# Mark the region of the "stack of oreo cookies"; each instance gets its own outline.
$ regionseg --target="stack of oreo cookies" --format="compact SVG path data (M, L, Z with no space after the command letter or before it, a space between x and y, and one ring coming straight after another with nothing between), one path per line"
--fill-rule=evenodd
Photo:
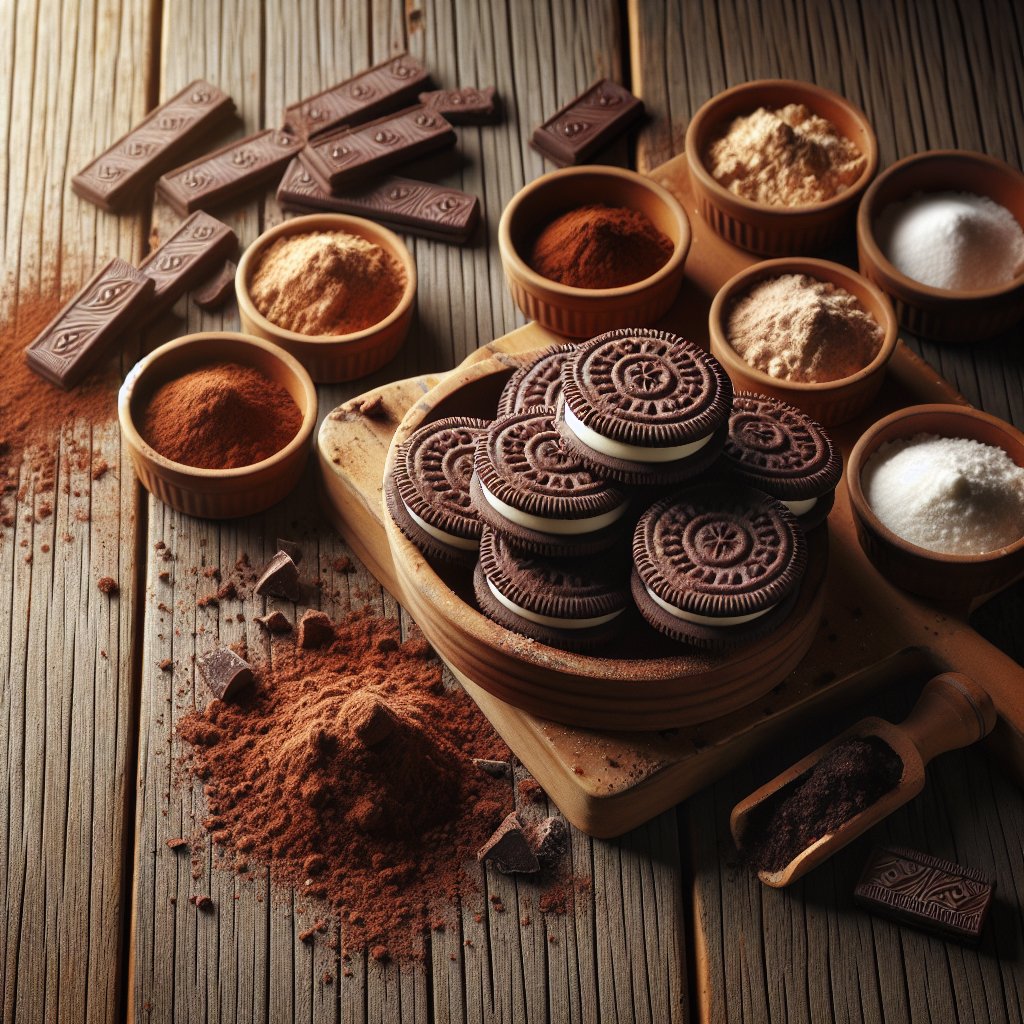
M642 619L662 634L694 647L720 649L750 641L779 627L794 607L807 563L805 531L826 521L842 466L836 447L820 427L794 407L760 395L736 394L720 364L699 347L665 331L635 329L610 332L578 345L566 344L540 352L512 375L501 395L494 420L448 419L425 425L400 447L385 492L389 511L401 530L431 558L474 568L473 587L480 609L501 625L538 642L575 651L595 651Z

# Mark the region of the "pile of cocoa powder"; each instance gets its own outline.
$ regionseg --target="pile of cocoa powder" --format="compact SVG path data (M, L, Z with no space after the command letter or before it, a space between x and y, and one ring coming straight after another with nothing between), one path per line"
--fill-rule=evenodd
M192 746L183 763L203 782L210 816L202 822L217 843L233 857L236 871L267 865L275 882L294 886L302 895L326 900L339 917L344 949L368 948L375 958L414 956L422 932L442 925L463 894L480 884L474 855L512 806L512 783L489 775L474 765L472 759L508 760L511 754L464 691L443 686L442 667L422 637L401 642L398 623L363 610L334 625L332 640L320 649L300 649L290 634L274 639L270 665L254 665L256 684L236 700L212 701L203 712L191 712L179 725L179 735Z

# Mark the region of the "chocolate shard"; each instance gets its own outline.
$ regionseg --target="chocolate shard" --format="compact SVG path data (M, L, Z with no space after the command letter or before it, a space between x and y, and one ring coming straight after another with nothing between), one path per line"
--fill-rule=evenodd
M854 890L855 900L867 910L922 929L944 939L951 939L971 944L978 944L992 900L994 885L976 870L914 850L901 847L879 846L874 849Z
M182 216L237 198L273 180L304 145L304 139L279 129L268 129L229 144L216 151L166 173L157 181L157 192Z
M619 84L603 78L583 92L534 131L529 143L541 154L560 166L583 163L609 143L644 114L643 102Z
M346 128L311 139L304 153L308 167L326 189L345 189L374 175L433 151L454 145L456 136L453 129L445 119L419 104L355 128Z
M409 233L437 240L461 244L469 240L480 220L480 204L477 197L451 187L395 176L384 176L377 180L339 192L325 189L311 169L304 154L299 154L286 170L277 192L277 200L283 209L295 212L325 210L363 216Z
M539 860L531 848L517 813L513 812L506 817L498 828L477 853L477 860L491 862L500 871L507 874L533 874L540 870Z
M526 827L526 834L528 843L542 865L549 865L563 855L568 847L569 831L565 822L560 817L547 817L536 823Z
M301 586L297 566L289 554L279 550L265 567L254 589L255 594L276 596L295 602L301 598Z
M173 234L140 265L139 270L155 281L155 287L151 302L147 306L146 320L154 319L172 306L180 297L200 283L237 251L238 243L237 236L228 226L205 212L200 211L190 216Z
M296 134L309 137L344 125L353 125L370 120L413 101L418 91L430 83L429 72L414 58L405 52L286 108L284 126Z
M473 758L473 765L492 777L502 779L510 779L512 775L512 769L510 763L504 761L487 759Z
M201 288L194 292L193 298L197 306L205 310L215 310L226 304L234 292L234 284L237 267L233 261L227 260L217 274L206 282Z
M73 177L71 185L77 195L108 211L116 211L140 196L143 190L152 185L161 173L181 160L195 144L231 119L236 107L229 96L205 80L197 79L155 109L143 120Z
M26 348L26 360L34 371L52 383L66 390L75 386L101 358L110 352L118 341L141 324L155 287L153 280L123 260L115 258L99 271Z
M289 632L292 630L292 622L279 610L274 610L266 615L254 617L254 621L269 632L277 634Z
M253 683L254 678L251 666L233 650L227 647L222 647L209 652L196 659L198 667L214 697L224 700L232 698Z
M308 609L299 621L297 643L300 648L320 648L330 643L334 637L334 630L333 623L330 618L325 612L313 609Z
M283 551L291 557L294 563L298 566L301 562L303 557L303 550L300 544L296 542L281 538L277 538L276 544L279 551Z
M453 125L476 125L494 123L499 119L500 111L495 96L495 88L490 86L485 88L465 87L452 90L438 90L418 93L418 99L423 105L445 117Z

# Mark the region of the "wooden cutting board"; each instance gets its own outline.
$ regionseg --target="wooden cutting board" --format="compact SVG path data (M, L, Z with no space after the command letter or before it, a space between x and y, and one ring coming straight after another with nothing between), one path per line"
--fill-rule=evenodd
M830 550L821 623L802 662L779 684L741 709L700 724L653 732L623 732L558 725L503 702L453 667L453 671L502 736L573 824L596 837L619 835L708 784L770 742L778 742L814 714L905 677L951 669L967 673L988 690L1001 717L990 741L1019 778L1024 778L1024 669L966 625L967 608L935 607L892 586L872 567L858 545L845 487L841 483L830 519ZM445 375L439 373L396 382L368 393L364 398L381 398L385 415L372 418L352 410L352 403L329 414L319 432L318 449L325 504L336 527L363 562L398 600L403 598L384 525L382 478L389 445L401 420ZM721 283L756 260L717 237L698 215L688 187L685 157L676 157L651 174L680 198L692 222L693 240L680 297L659 326L707 345L707 310ZM890 365L885 386L868 414L831 432L846 455L865 427L891 410L913 403L964 401L938 374L901 343ZM543 348L562 339L535 324L529 324L477 350L456 372L481 360Z

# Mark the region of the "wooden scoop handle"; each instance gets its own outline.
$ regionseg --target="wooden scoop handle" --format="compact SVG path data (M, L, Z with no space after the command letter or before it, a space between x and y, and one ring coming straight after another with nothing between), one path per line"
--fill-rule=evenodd
M947 672L935 677L927 683L912 711L899 727L915 744L925 766L938 754L969 745L981 739L991 731L996 721L996 712L988 693L970 678L959 673Z

